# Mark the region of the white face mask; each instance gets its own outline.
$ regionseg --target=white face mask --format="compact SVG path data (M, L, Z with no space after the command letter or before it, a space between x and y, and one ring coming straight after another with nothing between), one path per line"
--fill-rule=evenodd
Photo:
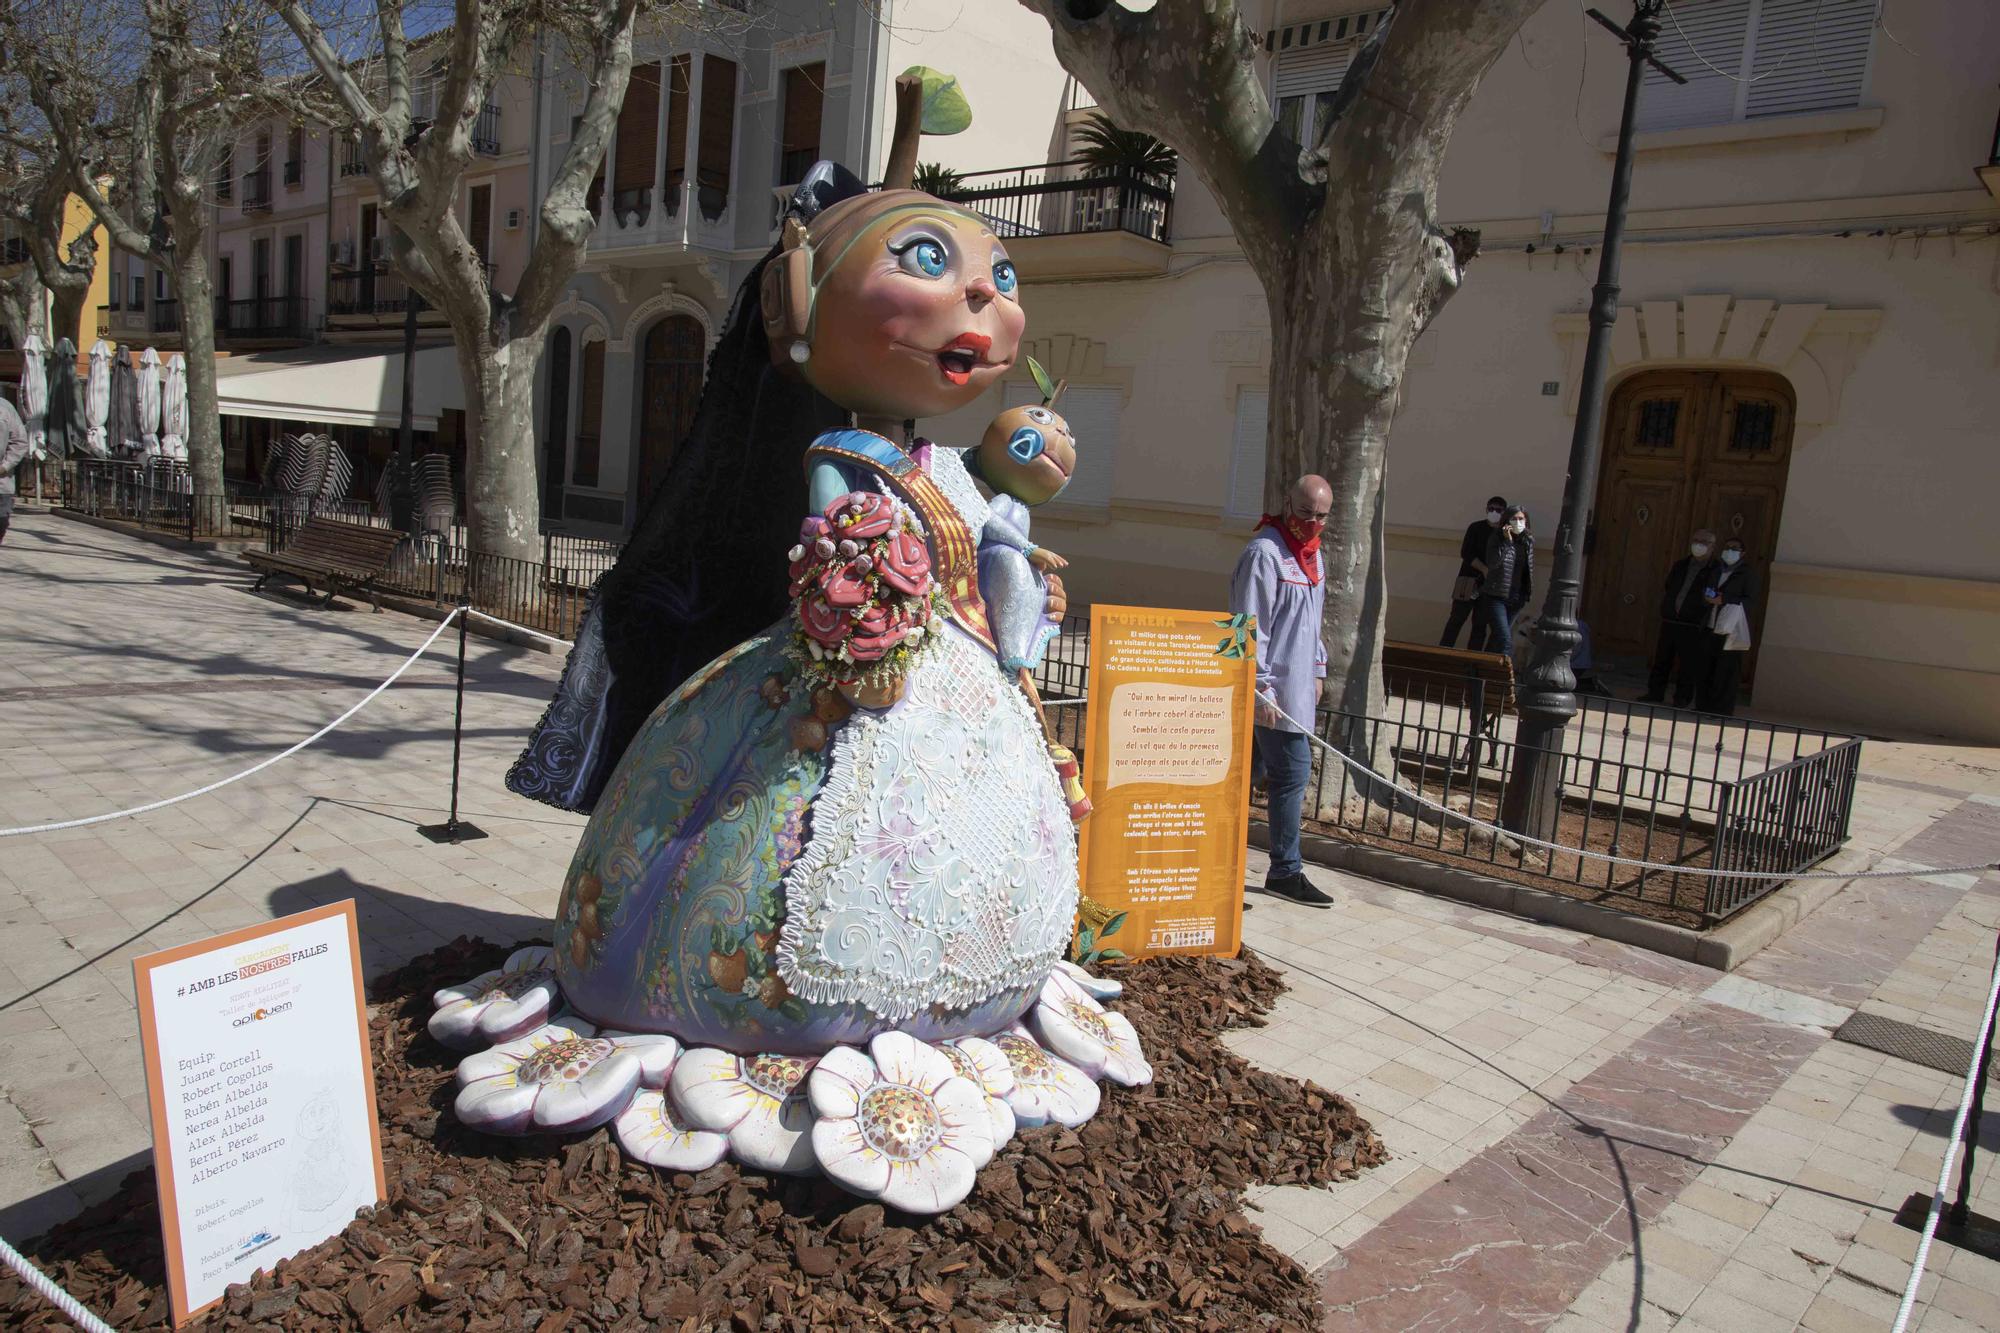
M1527 525L1525 520L1515 519L1509 526L1512 532L1516 534L1520 534L1525 532Z
M1727 566L1733 566L1739 562L1742 555L1741 550L1727 549L1721 553L1721 560Z
M1500 510L1490 509L1486 511L1486 519L1489 524L1497 526L1501 524L1504 518L1504 512Z
M1707 557L1711 549L1710 544L1697 542L1690 546L1691 555L1698 559Z

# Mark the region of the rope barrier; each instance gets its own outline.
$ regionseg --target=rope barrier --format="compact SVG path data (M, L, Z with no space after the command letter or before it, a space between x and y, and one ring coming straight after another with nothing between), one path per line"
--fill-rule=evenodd
M471 617L523 633L566 648L575 646L573 641L564 639L535 630L468 607L466 610Z
M342 725L389 687L427 651L459 613L455 607L428 637L394 672L359 701L310 736L242 771L194 790L129 809L70 820L0 830L0 837L41 833L86 826L149 812L177 804L214 791L253 775L311 745Z
M1945 867L1919 867L1892 870L1779 872L1717 869L1648 861L1554 843L1510 830L1452 809L1394 783L1318 736L1312 729L1302 725L1269 696L1259 692L1258 699L1306 735L1309 741L1370 780L1389 784L1401 796L1452 819L1525 845L1644 870L1731 879L1825 879L1920 878L1964 873L1979 874L2000 869L2000 861Z
M1951 1133L1948 1139L1925 1225L1891 1333L1904 1333L1912 1311L1941 1214L1951 1168L1964 1132L1976 1091L1987 1070L1982 1067L1987 1051L1986 1042L1995 1018L1996 1000L2000 1000L2000 958L1996 958L1996 964L1980 1027L1973 1040L1973 1056Z
M25 1282L50 1302L59 1308L87 1333L115 1333L112 1327L96 1316L0 1237L0 1258Z

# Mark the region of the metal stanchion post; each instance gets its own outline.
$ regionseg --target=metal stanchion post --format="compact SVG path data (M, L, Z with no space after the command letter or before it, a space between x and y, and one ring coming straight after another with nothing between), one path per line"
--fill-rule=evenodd
M1960 1179L1956 1198L1945 1214L1948 1225L1961 1231L1967 1228L1970 1220L1969 1203L1975 1159L1979 1144L1979 1127L1983 1115L1985 1090L1992 1069L1994 1027L2000 1026L2000 1018L1987 1029L1985 1040L1976 1065L1973 1099L1963 1138L1964 1151L1960 1164ZM2000 971L2000 939L1996 939L1995 968Z
M462 598L455 613L458 617L458 641L450 809L447 820L441 824L421 826L419 832L433 842L454 844L487 837L485 831L458 819L458 798L461 762L465 661L469 603Z

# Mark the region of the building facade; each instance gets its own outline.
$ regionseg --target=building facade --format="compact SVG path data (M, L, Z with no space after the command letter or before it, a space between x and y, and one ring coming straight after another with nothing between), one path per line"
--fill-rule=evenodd
M1891 37L1871 0L1680 0L1660 55L1691 78L1684 88L1647 78L1583 607L1601 656L1637 660L1651 649L1661 578L1696 526L1744 538L1764 592L1756 613L1753 699L1760 712L1880 731L2000 741L2000 530L1984 515L2000 472L2000 207L1992 183L2000 11L1979 0L1898 9ZM1543 541L1554 535L1625 71L1622 50L1572 8L1549 4L1494 67L1458 127L1441 183L1442 221L1482 229L1483 254L1412 354L1390 448L1387 494L1390 637L1435 643L1445 618L1461 532L1496 491L1526 506ZM1074 236L1014 240L1037 358L1072 384L1064 403L1084 449L1072 491L1037 519L1037 538L1070 556L1072 599L1220 607L1235 556L1267 499L1263 465L1270 336L1264 297L1202 182L1183 172L1164 241L1127 234L1079 259ZM1283 123L1318 114L1378 16L1378 6L1287 0L1271 20L1267 80ZM1030 392L1023 381L938 424L937 438L968 441L997 408Z

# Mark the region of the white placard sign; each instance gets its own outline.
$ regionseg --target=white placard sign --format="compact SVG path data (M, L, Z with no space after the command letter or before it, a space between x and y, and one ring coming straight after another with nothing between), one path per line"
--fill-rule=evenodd
M169 1289L177 1325L222 1298L226 1288L343 1230L358 1209L383 1199L385 1191L362 987L355 905L349 900L134 959Z

